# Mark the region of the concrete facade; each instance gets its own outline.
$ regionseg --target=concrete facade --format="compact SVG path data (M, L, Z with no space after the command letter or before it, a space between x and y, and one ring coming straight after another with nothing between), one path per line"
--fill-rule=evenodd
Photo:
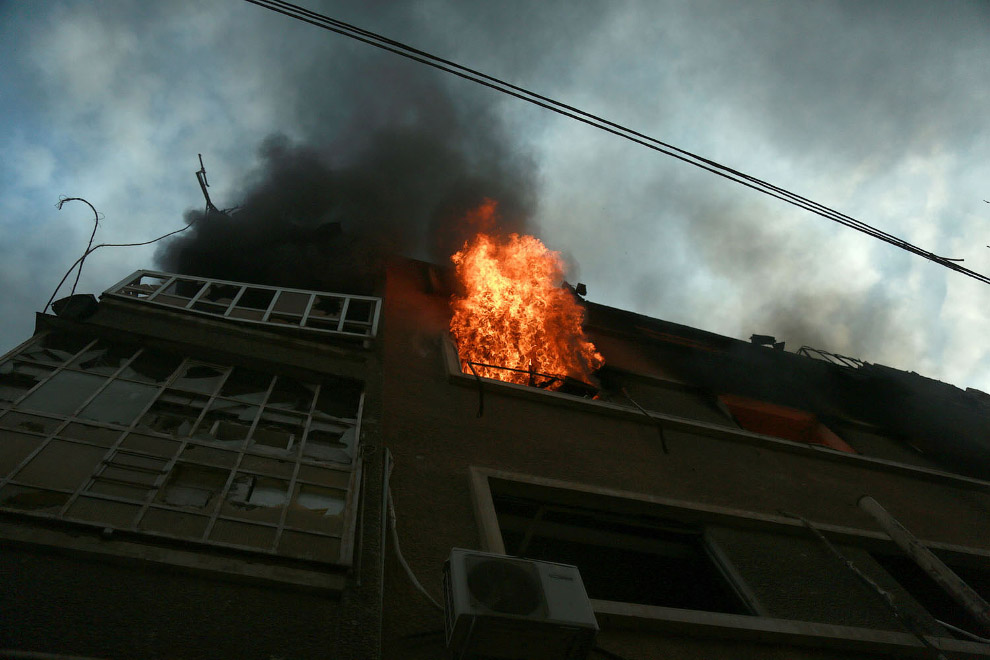
M932 602L892 542L856 502L869 494L986 597L990 575L990 472L986 471L987 403L981 395L872 365L839 365L587 303L586 329L606 359L596 399L463 375L447 333L450 289L443 272L428 264L404 259L390 264L380 292L383 305L377 335L364 342L279 327L248 324L107 295L87 318L39 316L36 338L6 358L24 361L27 377L1 366L0 438L5 442L0 485L0 648L13 652L121 658L445 658L444 617L412 584L387 535L386 488L390 489L402 556L431 597L442 604L441 568L454 547L579 565L601 630L590 658L829 658L934 657L933 647L949 658L990 657L990 646L953 633L937 620L957 613ZM50 332L169 354L181 362L132 421L94 421L96 394L61 412L35 393L62 371L139 382L127 373L143 352L113 362L101 353L91 367L78 366L96 343L63 357L27 356ZM359 384L363 393L352 456L312 453L320 396L304 412L273 398L281 379L327 390L340 379ZM217 402L244 403L233 388L238 366L274 376L246 437L231 445L221 418L206 436L201 430ZM160 474L142 491L100 491L103 476L122 454L161 462ZM202 409L198 424L156 428L147 416L178 387ZM177 474L209 466L226 469L226 482L202 503ZM70 467L45 472L40 461L54 445L95 461L66 486ZM287 448L260 447L261 429L289 423L276 415L298 419L299 431ZM890 595L900 615L836 556L814 531L821 533L853 565ZM205 364L224 374L213 389L180 383ZM113 440L86 440L73 424L112 429ZM155 532L145 523L149 511L172 522ZM238 455L233 467L206 457L222 451ZM132 433L158 449L132 450ZM339 539L331 557L313 549ZM78 508L80 500L97 509L87 520ZM206 531L181 526L208 518ZM339 512L327 491L343 493ZM249 476L253 496L238 489Z

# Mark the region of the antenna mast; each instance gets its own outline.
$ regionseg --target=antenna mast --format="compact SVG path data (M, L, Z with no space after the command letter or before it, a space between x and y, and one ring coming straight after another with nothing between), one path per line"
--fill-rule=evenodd
M199 161L201 166L200 170L196 172L197 179L199 183L206 202L205 213L207 216L213 213L221 213L219 209L212 202L207 189L209 186L206 176L206 172L201 153L199 156Z

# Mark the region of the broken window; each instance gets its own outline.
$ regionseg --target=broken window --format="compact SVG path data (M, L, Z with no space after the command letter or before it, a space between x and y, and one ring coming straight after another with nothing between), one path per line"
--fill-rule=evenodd
M119 377L152 384L164 384L179 366L181 359L173 355L158 351L146 349L132 362L125 368Z
M287 502L289 482L285 480L243 473L239 473L232 482L222 513L231 517L270 522L278 522L281 516L281 510Z
M731 413L733 417L742 428L753 432L799 442L822 445L840 451L851 453L857 453L853 448L818 420L814 414L800 410L734 395L723 395L718 398Z
M341 562L344 533L353 533L355 518L350 502L363 385L345 378L292 377L206 362L127 344L61 335L45 335L0 364L0 395L8 402L0 412L0 508L108 527L115 527L320 561ZM209 301L241 292L215 287L201 293ZM186 284L173 281L168 295L187 293ZM307 436L311 447L301 451Z
M171 384L171 387L210 395L215 392L226 374L227 370L213 365L190 361L184 366Z
M107 375L114 375L136 352L138 347L132 345L117 343L110 344L101 340L89 348L76 358L70 365L74 368L96 374Z

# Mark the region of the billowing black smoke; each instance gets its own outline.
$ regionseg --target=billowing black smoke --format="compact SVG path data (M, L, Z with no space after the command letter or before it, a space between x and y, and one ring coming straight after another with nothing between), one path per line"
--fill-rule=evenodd
M472 232L462 221L465 214L488 198L497 200L503 231L533 231L529 224L535 202L535 169L531 159L521 154L481 102L452 97L431 74L391 84L388 75L380 74L380 94L351 96L350 116L335 127L322 127L336 138L322 144L299 144L282 135L269 136L260 146L261 168L249 178L235 202L240 208L229 214L188 211L185 220L193 226L157 251L158 266L167 271L246 282L370 294L385 258L391 255L405 255L445 263Z

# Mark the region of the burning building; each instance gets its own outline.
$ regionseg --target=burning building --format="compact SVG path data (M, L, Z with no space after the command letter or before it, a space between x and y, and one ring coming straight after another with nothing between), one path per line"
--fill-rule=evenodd
M564 282L559 258L533 237L490 231L493 203L475 212L479 225L448 265L392 257L356 290L337 292L216 279L213 275L135 272L96 298L74 296L37 318L36 334L0 360L0 538L3 581L0 648L13 657L437 658L534 659L712 657L793 658L990 657L988 618L980 600L990 597L990 396L810 348L793 353L756 334L750 343L592 303Z
M95 657L439 657L449 647L466 658L849 657L990 656L980 613L931 580L931 570L904 552L861 501L877 503L984 599L990 586L990 463L986 453L988 397L909 374L809 349L791 353L593 304L564 284L554 254L524 238L480 236L455 255L453 269L403 258L390 261L373 296L281 288L151 271L133 274L88 304L62 304L55 315L38 315L36 334L0 362L4 604L2 646L7 654L65 654ZM524 557L526 566L575 566L586 600L591 619L551 618L552 592L527 592L504 566L464 604L455 599L456 564L440 582L445 561L466 561L471 558ZM507 310L489 319L471 305L501 296ZM467 632L452 617L466 612L482 622ZM470 280L488 266L505 271L483 283Z

